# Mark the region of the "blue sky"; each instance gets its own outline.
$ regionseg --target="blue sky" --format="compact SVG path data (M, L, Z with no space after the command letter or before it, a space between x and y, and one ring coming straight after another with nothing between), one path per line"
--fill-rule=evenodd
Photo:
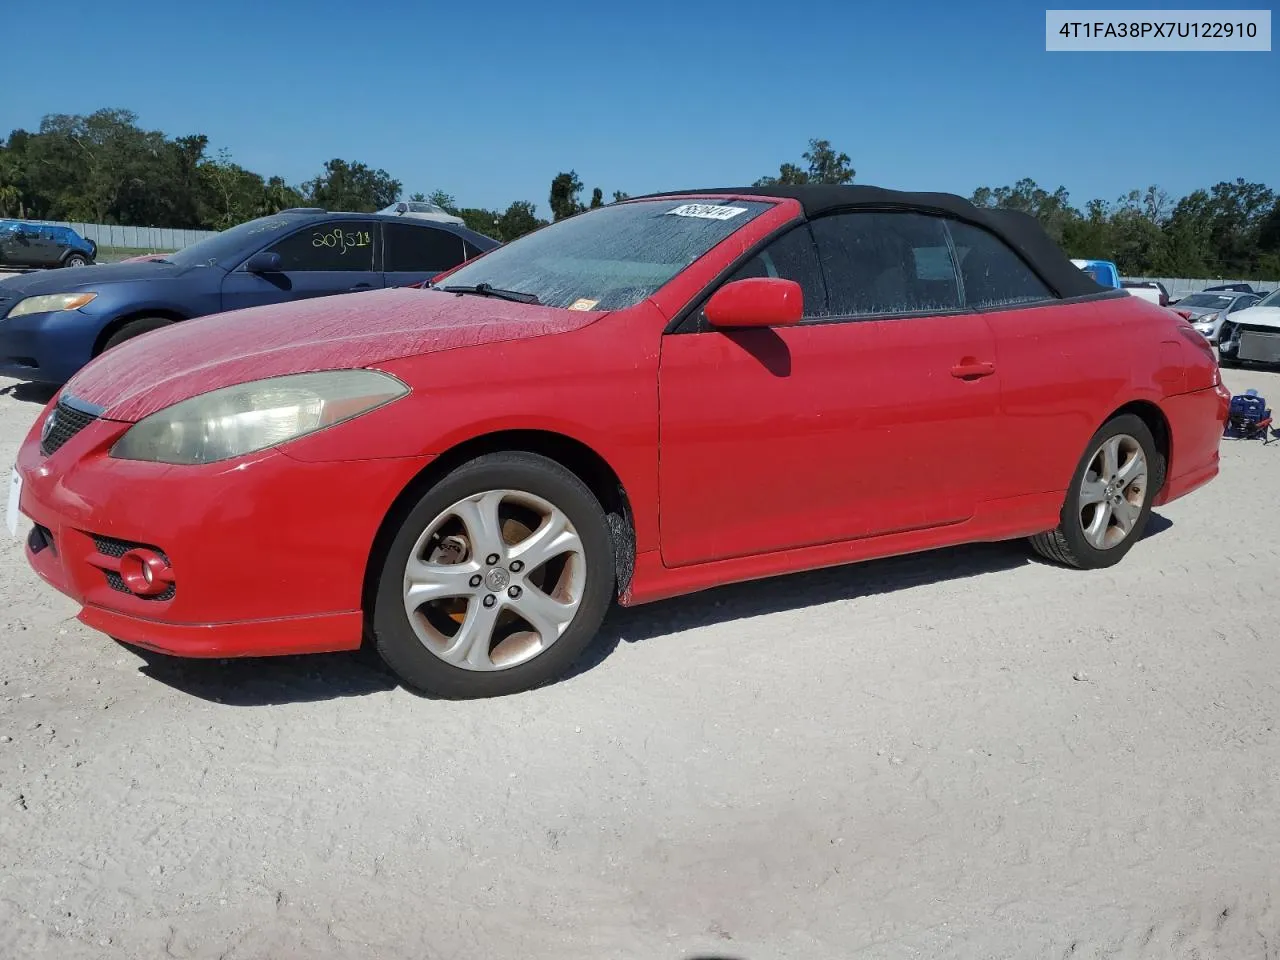
M5 5L5 84L0 90L0 136L15 127L35 129L46 112L85 113L107 105L133 109L144 126L175 135L202 131L248 168L297 182L317 174L326 158L340 157L386 168L411 192L444 188L464 205L499 206L528 198L546 215L549 182L557 171L574 168L587 186L628 192L747 183L800 156L810 137L824 137L852 156L861 183L963 193L1029 176L1050 189L1065 184L1077 204L1157 183L1174 195L1238 175L1280 188L1280 53L1045 53L1043 6L1024 3L887 3L658 0L640 5L565 0L555 5L502 0L447 4L393 0L234 0L196 5L174 0L65 0Z

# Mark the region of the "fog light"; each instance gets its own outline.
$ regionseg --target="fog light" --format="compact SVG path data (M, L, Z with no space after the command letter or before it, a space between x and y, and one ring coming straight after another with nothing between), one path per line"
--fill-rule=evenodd
M138 548L126 552L120 559L120 576L127 588L136 595L144 597L155 596L164 593L174 581L173 572L167 560L155 551L143 548Z

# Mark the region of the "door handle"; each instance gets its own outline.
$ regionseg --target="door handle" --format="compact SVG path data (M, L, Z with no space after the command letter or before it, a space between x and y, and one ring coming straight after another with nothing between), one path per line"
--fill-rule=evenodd
M959 379L968 380L973 380L989 376L995 373L995 365L991 362L978 362L974 361L959 363L951 368L951 375Z
M354 291L356 290L373 289L373 285L370 283L358 283L349 288L350 290Z

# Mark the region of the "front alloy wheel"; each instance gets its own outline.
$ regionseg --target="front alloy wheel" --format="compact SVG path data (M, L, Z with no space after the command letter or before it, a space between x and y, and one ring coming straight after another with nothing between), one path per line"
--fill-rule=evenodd
M579 609L586 580L585 558L580 538L566 514L544 499L520 490L491 490L469 496L448 507L427 526L414 545L406 565L403 589L406 615L418 639L427 650L452 666L475 671L501 670L527 661L546 651L560 639Z
M485 455L462 466L426 491L404 518L384 555L371 620L379 654L406 684L430 694L450 698L486 697L526 690L561 677L595 636L613 595L615 580L614 546L605 515L595 496L578 477L553 460L532 454L511 452Z

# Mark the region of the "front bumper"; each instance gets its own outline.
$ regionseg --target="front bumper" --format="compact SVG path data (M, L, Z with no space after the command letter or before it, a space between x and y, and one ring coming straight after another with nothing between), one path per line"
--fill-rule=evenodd
M362 641L362 590L375 536L394 499L431 458L307 463L278 450L201 467L181 467L111 459L106 452L130 425L100 419L84 429L47 458L40 452L38 424L19 451L17 466L23 481L20 510L37 525L26 546L27 561L45 581L83 606L79 620L122 641L164 653L194 657L252 656L356 649ZM169 560L174 589L151 599L130 593L118 573L120 554L136 545L156 550Z
M75 310L28 314L0 319L0 375L23 380L57 384L64 383L92 358L93 347L104 323L100 318Z

